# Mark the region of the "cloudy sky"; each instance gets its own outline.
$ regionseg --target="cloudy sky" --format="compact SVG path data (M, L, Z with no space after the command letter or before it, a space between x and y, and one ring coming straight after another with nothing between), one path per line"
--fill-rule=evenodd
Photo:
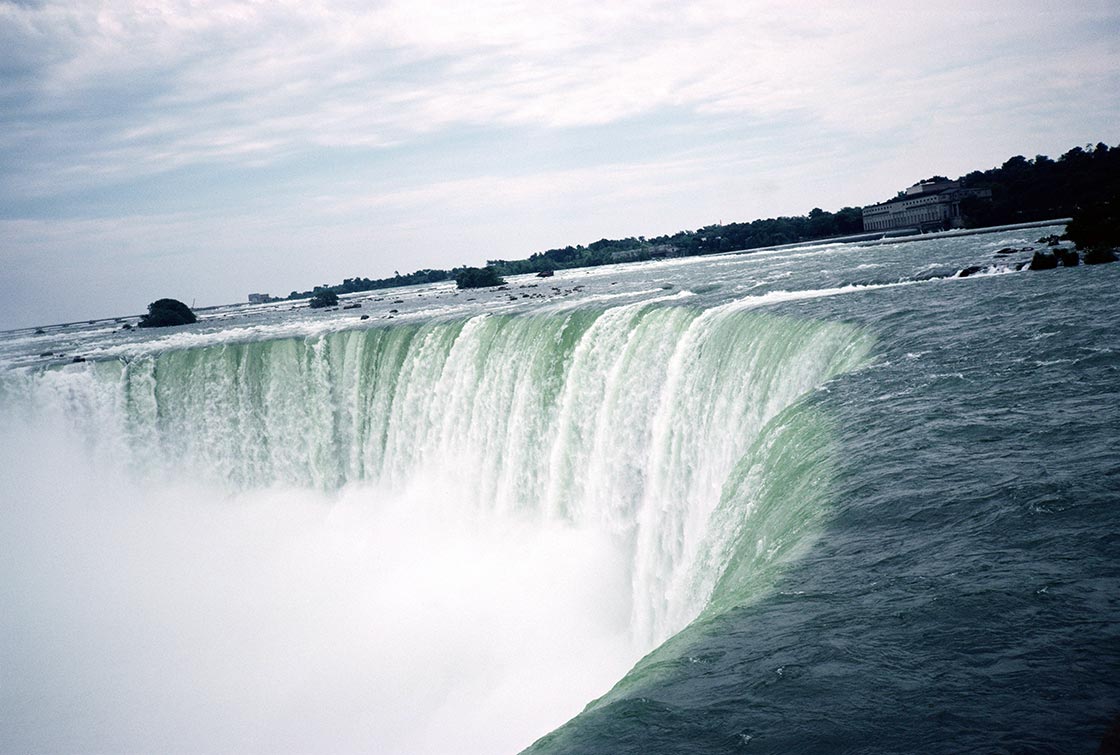
M1085 143L1120 143L1120 4L1104 2L812 2L581 0L552 3L509 0L362 2L311 0L0 0L0 329L137 312L164 295L203 305L242 300L250 290L281 294L343 279L520 257L555 246L677 230L882 200L918 178L996 166L1012 155L1058 154Z

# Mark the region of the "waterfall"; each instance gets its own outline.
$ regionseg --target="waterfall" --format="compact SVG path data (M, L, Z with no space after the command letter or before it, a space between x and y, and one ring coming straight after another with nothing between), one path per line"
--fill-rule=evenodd
M697 614L720 575L718 570L696 579L706 549L721 548L712 518L733 470L772 418L827 379L858 364L867 351L867 339L848 325L795 320L744 311L732 304L707 310L640 303L600 310L533 316L477 316L466 320L337 332L312 338L228 344L70 367L41 374L33 384L36 399L63 410L98 447L125 455L139 472L168 471L238 489L262 488L278 483L332 490L354 481L370 481L383 489L402 490L420 482L445 492L444 505L592 525L625 539L632 553L633 629L648 642L659 642Z
M367 660L368 644L408 644L399 633L418 636L419 653L394 676L369 659L368 683L408 688L417 664L431 664L429 685L448 685L444 660L428 660L442 642L455 659L497 634L516 645L543 631L522 656L495 645L486 657L520 675L545 645L557 646L539 680L541 715L526 713L522 747L604 689L573 687L562 701L542 700L549 676L585 667L614 682L636 660L701 615L742 601L764 586L765 565L795 547L807 530L829 471L817 444L823 425L798 400L866 359L871 339L854 326L768 315L734 303L707 309L664 301L354 329L299 338L223 343L33 370L11 370L0 376L0 429L9 437L40 431L66 441L57 467L24 456L13 440L0 462L9 471L10 524L1 541L36 558L53 542L47 522L80 538L88 528L89 547L58 551L60 562L125 586L146 571L175 598L136 597L120 611L149 611L151 602L185 606L177 618L213 640L213 658L237 658L262 630L236 611L243 628L227 641L206 614L224 617L247 593L272 628L298 624L300 632L276 641L279 654L305 647L309 636L345 633L347 653ZM535 697L509 681L480 682L496 672L455 672L458 708L418 686L398 727L429 730L442 715L469 729L457 716L485 714L480 698L501 693L506 708ZM211 604L189 585L197 551L263 576L249 580L223 568L211 581L227 581L234 595ZM355 742L379 741L386 752L508 747L510 742L465 739L457 746L355 733ZM590 650L577 631L543 632L576 613L611 625L586 628L587 637L604 637L621 627L628 651L607 640ZM79 631L111 637L108 614L92 608L74 619ZM325 666L350 663L324 650L301 661L304 676L318 680ZM480 608L470 608L463 597L483 582L502 582ZM450 612L472 617L443 628L467 645L427 636ZM16 612L8 645L34 658ZM137 632L164 636L164 617L141 615ZM182 694L212 694L210 678L189 678ZM536 624L514 625L503 611L536 615ZM71 580L36 587L46 594L75 589ZM253 749L231 722L229 746ZM393 696L367 702L390 718ZM225 710L207 715L241 723L244 712ZM34 480L27 486L17 478L29 466ZM362 699L373 693L364 685L349 693ZM117 558L129 564L127 577L117 574ZM269 677L267 664L246 678ZM122 514L110 500L129 498ZM312 576L291 571L290 557ZM360 628L380 626L372 640ZM325 731L339 725L323 713ZM491 628L472 635L470 622ZM29 584L43 577L26 567Z

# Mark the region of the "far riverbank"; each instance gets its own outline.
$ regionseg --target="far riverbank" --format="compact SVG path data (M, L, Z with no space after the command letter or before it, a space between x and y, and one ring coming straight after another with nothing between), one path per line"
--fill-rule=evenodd
M865 246L874 246L886 244L895 244L944 238L960 237L1016 230L1069 224L1071 217L1053 219L1014 224L964 229L956 229L923 233L916 229L901 229L885 232L868 233L801 242L731 251L726 254L750 254L759 252L839 244L859 244Z

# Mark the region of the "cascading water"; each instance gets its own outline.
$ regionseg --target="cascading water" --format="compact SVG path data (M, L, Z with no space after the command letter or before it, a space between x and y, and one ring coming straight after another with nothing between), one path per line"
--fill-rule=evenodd
M208 496L233 496L245 517L232 529L250 532L266 563L283 561L283 548L256 539L272 515L263 502L302 490L315 495L337 526L381 529L342 544L330 538L294 558L312 564L331 543L349 554L328 573L307 576L306 594L341 588L351 601L365 598L358 574L393 567L396 598L378 603L377 616L311 608L299 639L337 631L336 620L349 621L350 647L362 646L360 622L393 623L383 612L427 577L415 555L367 564L363 549L394 553L401 542L422 552L437 548L460 569L482 562L476 581L459 582L441 569L436 577L469 592L511 570L525 570L528 579L510 588L520 602L532 588L535 558L553 561L557 572L541 573L543 591L567 580L604 581L610 594L558 598L564 611L615 611L613 627L626 636L621 670L699 615L747 599L761 563L787 550L812 516L773 513L780 498L792 513L815 498L802 488L821 483L822 466L798 467L796 435L820 433L820 422L796 412L797 399L864 360L871 341L853 326L762 315L732 303L705 310L667 301L513 316L482 315L467 319L342 331L314 337L224 344L5 375L2 390L9 439L47 424L78 439L86 475L112 467L124 471L105 488L204 486ZM480 706L474 682L431 703L422 692L402 727L436 725L417 710ZM464 732L458 743L387 737L380 738L383 751L477 750L469 725L455 719ZM467 670L439 667L428 684L437 690L449 675L487 675L467 662ZM270 739L243 738L231 722L229 740L239 748L269 747ZM19 497L51 488L12 482L7 493ZM485 532L464 544L452 530L480 526ZM385 516L369 521L355 510L381 506ZM597 665L596 653L576 648L565 652ZM9 452L3 464L11 471L28 460ZM129 552L141 538L132 533L116 544ZM474 546L499 552L494 561L470 552ZM510 537L537 549L508 551ZM504 678L490 685L516 690L519 682ZM222 645L207 662L240 649ZM521 747L544 731L522 731ZM443 615L452 633L460 630L456 617ZM280 538L290 548L297 526ZM241 704L235 684L229 710ZM607 643L601 652L618 654L619 645ZM543 716L534 727L563 721ZM551 672L575 663L568 655ZM157 526L145 510L142 527ZM285 567L281 580L300 579ZM218 513L212 526L230 526Z

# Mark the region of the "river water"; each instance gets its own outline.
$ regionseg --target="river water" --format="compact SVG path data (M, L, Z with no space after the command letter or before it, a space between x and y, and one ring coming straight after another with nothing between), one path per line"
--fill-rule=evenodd
M197 325L163 331L120 330L132 318L7 332L0 339L0 481L3 614L0 618L0 749L7 751L227 751L586 752L1092 752L1120 707L1120 499L1118 265L1016 271L1036 239L1057 227L874 246L838 245L612 266L511 279L505 289L458 292L449 283L344 297L362 308L316 311L286 303L208 309Z

